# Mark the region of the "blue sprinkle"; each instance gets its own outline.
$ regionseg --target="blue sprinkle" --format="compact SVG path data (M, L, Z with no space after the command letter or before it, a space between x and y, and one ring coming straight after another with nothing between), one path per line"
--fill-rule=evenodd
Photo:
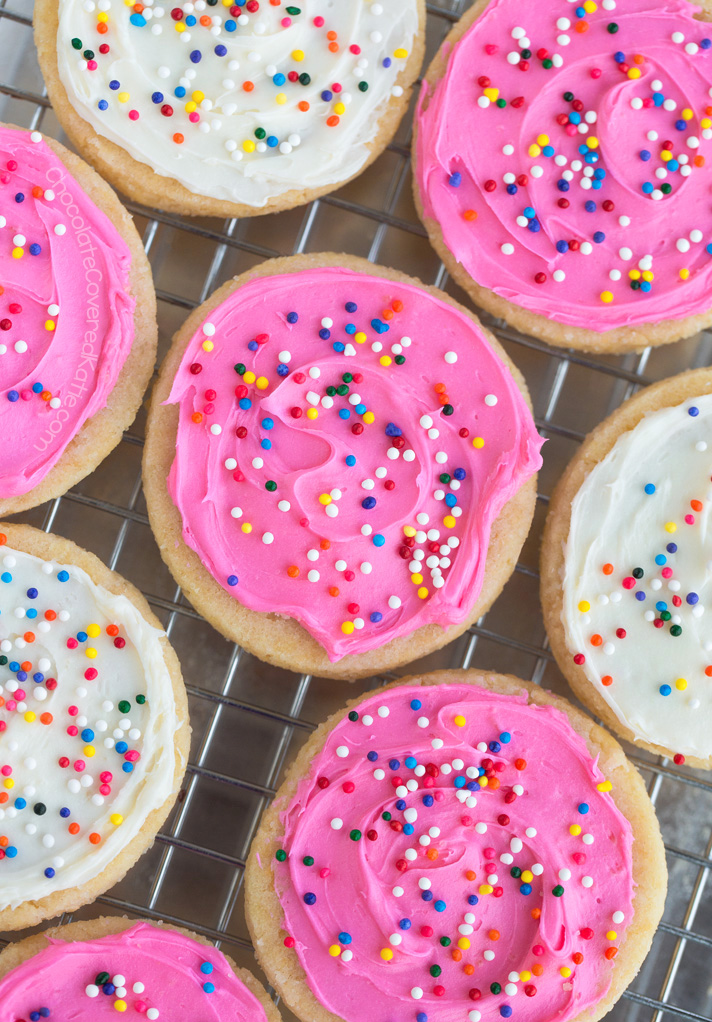
M156 90L152 95L151 99L154 104L159 104L164 102L164 94Z
M42 384L37 382L32 385L32 391L36 394L40 394L44 388Z
M344 327L346 334L352 335L356 333L356 327L354 323L349 323Z
M664 95L660 93L653 93L653 99L655 107L661 107L664 102Z
M322 101L329 102L333 99L333 93L329 90L324 90L321 94Z
M12 580L12 575L8 572L3 572L0 576L0 580L1 580L5 583L10 583Z
M279 363L277 366L277 374L281 377L287 376L289 373L289 367L283 363Z
M396 799L395 806L396 810L401 811L405 810L407 807L407 803L402 799Z
M413 699L410 703L410 708L415 711L421 710L422 706L422 702L418 699Z
M569 250L569 246L568 242L564 240L561 240L556 243L556 248L559 253L564 254Z
M371 762L375 762L378 758L378 753L374 751L370 751L367 755L367 759Z
M377 623L381 621L383 616L381 612L375 611L370 614L370 621L373 623Z
M512 1014L513 1010L510 1005L501 1005L499 1011L500 1009L500 1015L504 1018L510 1018Z
M416 1016L416 1022L428 1022L428 1017L426 1013L422 1012L418 1012Z
M389 331L390 328L388 324L385 323L378 319L374 319L370 321L372 327L377 333L381 334Z
M62 818L67 818L71 815L69 808L63 807L64 808L60 809L59 814Z
M589 811L590 806L586 803L580 803L577 808L578 808L578 812L582 815L586 815Z
M179 86L174 89L174 95L178 98L184 98L186 94L186 90L185 87Z
M274 420L269 417L265 417L261 423L262 427L266 430L272 430L274 427Z
M583 144L582 144L578 146L578 151L580 155L588 155L590 151L587 145Z
M712 41L708 38L703 38L700 42L700 47L705 50L709 49L712 45Z
M76 636L76 637L79 642L84 642L88 639L88 635L87 633L83 631L79 631Z
M450 508L454 507L457 503L457 499L456 494L448 493L445 498L445 504Z
M319 337L324 340L330 339L331 334L329 330L325 328L319 329Z
M569 114L569 123L576 125L580 124L582 120L580 113L574 111Z
M358 307L356 303L352 301L350 301L345 304L345 310L350 313L353 313L357 311Z
M215 988L214 984L211 982L207 982L203 984L203 991L209 994L214 992Z
M339 417L343 420L349 420L351 413L349 409L340 409L338 413Z
M518 189L516 185L512 184L508 184L506 189L507 193L511 195L515 195L518 193Z
M9 669L14 672L17 672L20 668L20 664L16 661L12 661L9 665Z
M69 580L69 573L65 570L61 570L57 575L57 579L61 582L65 582Z
M260 445L262 449L266 450L270 450L272 447L272 441L266 438L261 441Z
M18 671L17 674L17 680L21 682L22 682L26 681L28 676L26 672L24 671Z
M462 178L460 172L455 172L450 175L449 179L449 184L453 187L459 187L461 183Z
M224 57L227 53L227 49L223 44L218 44L214 49L215 54L220 57Z
M692 417L697 417L699 414L699 409L695 406L691 406L688 410L688 414Z
M108 103L106 100L102 99L97 104L99 109L103 111L107 109L108 107Z
M439 900L434 903L434 907L436 911L441 912L445 911L446 907L447 907L445 901Z
M621 63L625 62L625 55L622 51L617 51L614 55L614 59L617 63Z
M528 224L528 230L533 233L537 233L541 230L541 226L540 222L536 219L531 219Z
M652 284L648 281L642 281L640 290L646 294L652 290Z
M659 691L662 696L669 696L672 690L670 686L666 684L660 685Z
M237 575L229 575L227 579L227 583L230 587L237 585L239 580Z
M656 565L660 566L664 565L667 561L665 555L660 554L655 556L655 561Z
M385 428L385 435L393 437L402 435L402 430L393 423L389 422Z
M48 879L52 879L55 875L55 871L53 868L49 867L45 869L44 874ZM39 1014L38 1012L38 1016L39 1018Z
M413 825L406 823L403 827L403 833L409 836L413 834L415 829Z
M531 894L532 888L529 883L524 883L520 885L519 891L523 895L527 895Z
M352 940L352 936L348 932L344 931L338 934L338 939L341 944L347 945L351 944Z
M84 742L91 742L95 736L94 731L89 728L85 728L81 733L81 737Z
M146 24L146 20L141 14L135 13L130 16L130 21L134 26L139 27L144 27Z
M453 477L460 482L466 478L466 471L462 468L456 468L453 473Z
M45 677L43 673L38 672L34 674L33 675L33 680L38 684L43 682Z
M385 538L382 534L378 533L372 537L372 541L373 545L379 548L384 546L385 542Z
M542 154L546 157L550 157L554 155L555 149L550 145L545 145L542 150Z
M333 350L337 353L342 353L345 349L345 345L341 342L334 342L332 346Z
M687 125L685 120L680 119L675 122L675 128L679 131L685 130Z
M600 244L604 241L606 236L604 232L598 231L593 234L593 240L596 244Z
M209 962L203 962L200 966L200 971L204 974L208 975L212 974L213 970L213 965Z
M692 592L687 595L686 600L687 603L694 606L699 602L699 597L697 593Z
M677 171L680 165L678 161L673 159L673 160L668 161L667 166L668 171Z
M356 459L354 455L347 455L345 459L346 466L353 467L356 463Z
M644 488L644 492L649 495L655 494L656 489L655 485L651 483L647 483Z
M640 590L636 592L635 597L640 603L646 599L646 594L642 591Z
M667 603L664 601L658 601L656 604L656 610L661 611L661 612L667 610Z
M18 391L14 390L10 390L7 395L8 400L13 403L17 402L20 396Z
M115 988L114 983L108 982L102 985L102 991L105 995L110 996L115 993Z
M124 755L123 754L128 751L128 744L124 741L118 741L115 747L117 753Z
M534 218L536 214L534 209L531 207L526 207L523 211L523 215L529 219Z
M252 405L251 399L247 398L243 398L239 400L239 407L243 410L249 410Z
M286 318L288 323L293 324L297 322L299 318L297 312L292 311L287 314Z
M600 181L606 178L606 170L602 168L597 168L594 172L594 179Z
M495 741L491 741L488 746L490 751L494 753L499 753L501 750L501 746L499 742Z
M186 26L193 27L197 23L197 19L192 15L188 15L185 20Z
M9 845L5 850L6 857L13 858L17 856L17 847Z
M303 900L308 905L314 905L317 899L314 893L309 892L304 895Z
M454 778L454 785L457 789L461 789L465 786L466 782L466 778L461 775Z
M228 19L224 24L225 30L229 32L233 32L237 29L237 24L233 19Z
M499 735L500 742L504 744L508 744L511 740L511 734L508 732L504 732Z
M376 506L376 499L371 496L364 498L361 505L365 510L369 510Z
M467 900L468 904L473 905L477 905L479 900L479 899L476 895L472 894L467 897Z
M361 403L360 403L355 406L355 410L357 414L362 415L367 411L367 406Z
M200 62L202 58L202 54L200 50L195 50L190 52L190 58L191 62L196 64Z
M38 590L33 587L26 591L26 594L29 599L36 599L38 595Z
M19 796L15 801L14 806L19 810L26 808L27 803L25 799Z
M383 59L382 64L384 68L388 68L391 66L392 62L391 57L387 57Z
M647 182L642 185L642 189L643 193L647 194L651 194L654 189L653 183Z
M432 901L434 896L431 891L427 890L422 892L421 896L422 900L427 902Z
M395 771L395 770L399 769L400 765L400 761L394 758L389 761L389 768Z
M650 160L652 155L650 151L646 150L642 150L639 154L641 161L647 162Z
M430 807L434 804L434 800L433 796L428 794L423 797L423 803L426 807Z
M258 349L258 345L256 341L255 340L251 340L248 344L248 349L252 351L256 351Z

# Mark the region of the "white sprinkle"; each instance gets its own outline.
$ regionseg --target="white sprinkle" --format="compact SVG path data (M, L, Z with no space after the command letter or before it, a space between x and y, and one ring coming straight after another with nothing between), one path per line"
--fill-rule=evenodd
M582 885L586 888L592 887L594 882L592 877L588 876L584 876L581 881Z
M422 716L417 719L417 725L421 728L427 728L429 725L429 718Z
M307 578L309 581L314 583L319 581L320 577L320 573L317 570L313 569L307 573Z
M274 535L270 532L265 532L262 536L262 542L267 545L273 544L274 539Z
M388 598L388 605L390 609L400 609L402 601L398 596L393 595Z
M449 364L454 364L457 362L458 358L457 354L453 351L449 351L445 353L444 358L445 362Z

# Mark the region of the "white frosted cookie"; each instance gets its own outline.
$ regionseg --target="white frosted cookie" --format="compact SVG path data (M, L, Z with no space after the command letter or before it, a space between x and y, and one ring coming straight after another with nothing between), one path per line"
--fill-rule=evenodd
M177 658L140 593L90 554L69 542L22 525L0 526L0 929L18 929L84 905L112 886L151 844L174 802L186 766L189 741L186 698Z
M179 3L161 0L129 5L119 0L36 0L34 22L39 59L57 116L75 144L108 180L137 201L188 214L247 216L295 206L334 189L359 173L388 145L407 106L411 87L423 60L424 0L401 0L396 4L359 0L336 4L329 0L292 4L283 0L200 0Z

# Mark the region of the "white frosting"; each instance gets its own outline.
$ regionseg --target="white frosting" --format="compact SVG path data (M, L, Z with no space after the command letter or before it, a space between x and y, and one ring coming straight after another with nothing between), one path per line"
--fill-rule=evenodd
M591 471L572 503L571 525L565 553L562 618L569 651L586 656L582 670L622 723L640 739L680 754L705 758L712 755L712 678L704 673L712 663L711 613L705 609L712 600L712 394L648 414L634 429L622 435L605 458ZM645 574L629 589L622 584L639 567ZM672 617L657 628L654 619L661 619L660 602ZM694 510L690 501L701 501L703 510ZM675 637L669 629L680 626L682 633ZM590 642L596 634L603 640L599 646ZM678 545L676 553L666 550L670 543ZM645 485L654 485L655 493L647 494ZM659 691L666 684L671 690L667 696ZM614 567L609 575L602 570L608 564ZM615 634L622 627L626 637ZM688 414L694 406L700 414ZM640 602L635 593L646 594Z
M143 826L149 814L168 799L174 788L175 756L174 736L179 728L171 677L164 659L159 630L148 624L133 603L96 585L84 571L74 566L57 566L3 545L0 549L0 655L10 661L0 667L1 720L7 727L0 732L0 791L9 797L0 805L0 837L7 837L0 865L0 910L89 882L120 855ZM124 756L115 747L121 741L141 754L131 773L123 772ZM93 623L102 633L68 649L67 642ZM31 662L27 680L18 682L12 663ZM118 637L125 640L124 648L116 648L105 628L119 625ZM100 774L111 771L110 793L102 796ZM99 674L94 680L85 679L85 672L93 667ZM93 740L81 739L85 727L95 732ZM25 699L12 709L18 691L25 693ZM127 713L118 708L122 699L131 703ZM79 727L77 737L66 733L69 726ZM79 834L71 835L69 825L80 824ZM41 816L34 811L39 802L47 809ZM40 716L49 713L52 723L42 724ZM97 845L89 841L93 832L102 838ZM115 813L124 818L120 824L110 822ZM26 800L26 808L16 808L17 798ZM71 760L67 768L59 765L62 756ZM47 610L57 613L53 621L44 617ZM56 870L53 879L44 875L47 868ZM61 570L70 574L66 582L59 579ZM73 765L80 760L86 765L80 772ZM35 641L25 641L26 632L33 632ZM143 705L135 701L138 694L147 697ZM36 672L45 676L38 684L33 677ZM87 655L88 648L98 651L94 659ZM56 679L56 688L46 686L49 679ZM70 816L60 815L62 807L70 810ZM27 721L25 714L35 714L35 720ZM36 588L34 599L26 594ZM14 847L16 857L6 855Z
M160 0L146 4L143 28L129 22L134 10L118 0L59 0L58 60L60 75L73 108L101 135L114 142L162 176L175 178L193 193L257 207L293 189L321 189L347 179L364 167L380 119L392 95L401 93L396 81L408 58L394 53L410 52L419 29L418 0L383 3L372 0L293 0L300 12L283 28L288 0L277 6L263 0L254 14L243 7L239 22L222 2L209 7L204 0L188 3ZM205 96L198 104L199 123L191 123L184 107L198 89ZM292 71L312 77L309 85L288 81L276 85L272 77ZM159 91L175 113L167 118L151 97ZM274 148L254 136L259 127L279 142ZM98 15L108 14L106 35L97 34ZM337 32L338 52L330 52L327 31ZM97 69L87 69L84 50L94 51ZM175 28L194 17L198 23L179 33ZM179 24L170 13L177 8L185 13ZM202 27L200 17L211 17L212 27ZM327 126L329 116L339 116L338 126ZM215 55L215 46L226 46L226 56ZM255 152L245 152L244 141L257 145ZM98 52L102 42L111 46L108 55ZM191 52L200 50L200 62L192 63ZM184 134L183 144L173 142L175 132ZM321 99L324 89L334 92L330 100ZM175 97L176 87L186 89L185 97ZM83 43L80 51L71 45L77 37ZM314 18L324 18L324 26L315 28ZM298 108L298 102L310 103L306 113ZM242 86L247 80L255 85L249 93ZM228 20L237 25L233 32L225 29ZM110 89L111 80L120 82L120 89ZM334 82L342 86L341 93L332 91ZM130 120L131 110L138 111L138 120ZM101 101L109 102L106 110L98 109ZM303 61L292 57L301 50Z

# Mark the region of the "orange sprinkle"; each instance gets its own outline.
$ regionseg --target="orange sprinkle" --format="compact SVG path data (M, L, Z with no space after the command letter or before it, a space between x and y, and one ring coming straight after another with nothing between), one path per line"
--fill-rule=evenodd
M618 947L608 947L604 953L606 959L611 960L616 957L618 951Z
M488 936L492 941L496 941L500 939L500 933L497 929L492 929L488 931Z
M339 117L336 115L332 115L327 118L326 123L329 126L337 126L340 121Z
M705 165L705 158L700 155L696 155L693 161L696 167L701 167Z
M468 963L463 966L463 970L465 974L469 976L474 973L474 966L470 963Z
M7 540L7 536L5 534L1 533L0 534L0 545L2 545L6 544ZM4 293L4 289L0 287L0 294Z
M457 948L452 951L452 959L457 962L461 961L462 957L462 952Z
M0 707L1 707L5 705L5 701L4 697L0 696Z
M35 642L35 634L30 631L24 633L24 640L29 643Z
M47 401L51 400L52 396L51 392L50 392L46 390L42 391L41 396L42 400Z
M603 685L607 687L611 685L613 680L611 675L606 675L602 677L601 681Z
M500 780L495 777L490 777L488 780L488 788L493 790L497 790L500 786Z
M39 198L43 197L44 193L43 189L39 186L35 186L32 190L32 194L34 198Z
M115 624L107 625L106 633L112 637L118 635L119 631L119 627Z
M469 870L465 872L465 876L468 881L473 881L475 880L477 875L475 871Z
M299 110L303 112L307 112L310 108L309 102L302 100L297 104Z
M254 89L254 83L248 80L244 82L242 87L245 92L252 92Z
M338 34L335 30L331 30L326 33L326 35L327 39L332 40L334 40L338 38Z
M197 412L196 412L192 414L191 418L194 423L198 424L203 421L202 420L203 417L201 413Z
M56 620L57 614L54 610L48 609L50 610L45 611L44 616L47 620L51 621Z
M75 835L80 831L80 827L78 823L73 823L68 826L68 830L70 834Z
M97 24L96 29L99 34L106 34L108 31L108 25L101 22Z
M402 300L396 299L391 303L394 311L397 313L401 312L404 307Z
M536 920L540 918L541 914L541 909L537 907L538 908L533 908L531 911L531 917Z
M699 512L703 509L703 505L701 501L697 500L693 500L689 503L692 509Z
M433 861L439 857L439 853L437 849L432 848L427 850L426 854L429 860Z
M0 804L3 804L7 802L9 798L9 796L7 792L4 792L0 793Z
M514 762L515 767L517 770L522 771L526 768L527 764L526 760L521 758L517 758Z
M21 663L21 669L26 672L30 671L32 667L32 663L29 661L25 661Z
M443 406L449 403L449 398L447 394L443 394L439 395L439 402L441 406Z
M478 218L478 214L475 210L471 209L466 209L463 214L463 218L467 221L474 221Z
M0 836L0 846L5 847L7 847L9 843L9 839L6 836L2 835L4 836Z
M641 54L635 54L633 59L634 63L639 65L644 63L645 61L645 57Z
M89 842L96 845L96 844L100 843L101 839L100 835L95 832L89 835Z
M708 116L712 116L712 106L707 106L705 109L705 114Z
M394 314L392 310L390 309L386 309L382 311L382 318L388 320L392 319Z
M271 5L276 7L280 6L281 2L281 0L270 0Z
M297 578L300 573L298 566L294 565L290 565L287 570L288 576L292 578Z
M210 27L211 23L211 19L208 15L203 15L200 19L200 24L205 27Z
M608 563L603 565L602 570L605 575L611 575L614 569L612 564Z
M331 586L328 590L329 595L333 597L337 597L339 594L339 588L335 586Z
M327 539L322 539L320 542L320 549L325 550L331 549L330 548L331 544L329 540Z
M581 952L577 952L572 955L572 959L575 964L579 965L584 961L584 957Z
M329 51L334 53L338 52L339 48L338 43L334 42L330 42L328 47Z
M177 144L182 144L184 141L184 134L178 132L173 135L173 141Z
M707 666L705 669L705 675L709 677L712 677L712 666Z
M50 725L53 721L53 714L46 712L40 715L40 720L43 725Z
M582 34L588 31L590 26L587 21L581 20L576 22L574 26L576 32Z
M590 641L591 645L596 646L596 647L602 645L603 639L599 634L595 634L591 636Z
M543 974L544 968L541 964L537 963L538 964L533 965L531 971L536 976L540 976Z
M434 391L439 394L445 393L446 389L446 385L443 383L436 383L434 386Z

